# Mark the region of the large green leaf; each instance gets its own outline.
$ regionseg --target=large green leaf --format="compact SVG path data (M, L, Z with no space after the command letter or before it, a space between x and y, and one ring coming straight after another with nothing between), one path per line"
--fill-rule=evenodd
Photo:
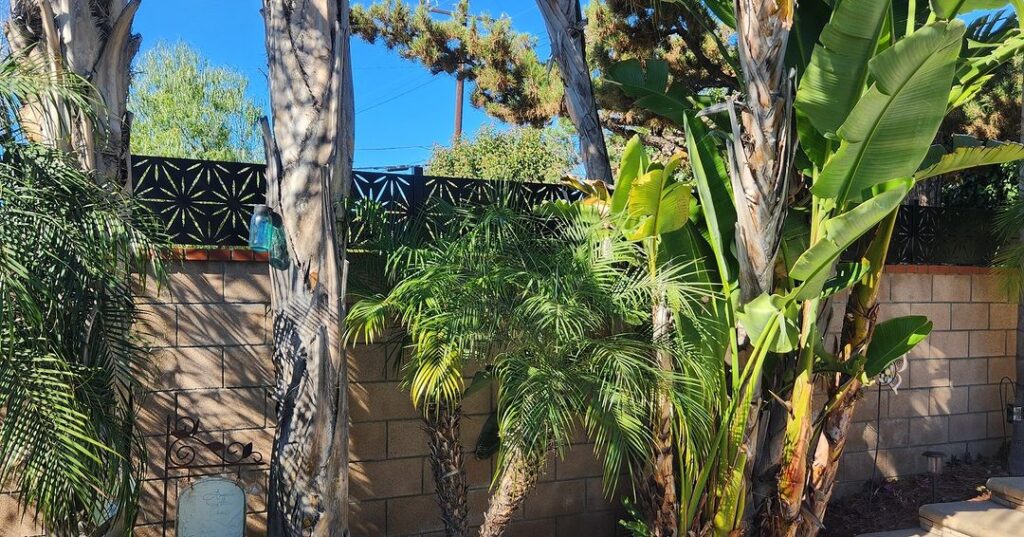
M998 68L1018 55L1024 50L1024 35L1015 29L1010 33L1000 36L998 41L994 43L969 41L967 49L968 56L962 59L961 64L957 71L955 82L948 98L948 108L958 108L973 99L991 79Z
M839 4L830 21L823 29L808 66L801 79L794 106L811 120L811 124L821 133L836 133L856 104L864 88L867 78L869 61L876 50L878 40L888 12L890 0L845 0Z
M986 145L963 147L956 148L953 152L942 154L938 161L916 172L913 178L920 180L978 166L998 164L1024 159L1024 145L1017 143L1005 143L999 142Z
M822 291L833 264L839 255L899 205L909 190L909 185L902 185L871 198L849 211L824 222L821 229L821 238L810 247L794 264L790 272L790 277L805 282L797 289L800 298L816 296Z
M606 80L620 88L626 95L635 99L634 105L662 116L678 124L682 124L684 112L692 108L691 95L679 82L668 85L669 72L667 63L663 60L649 59L646 63L646 71L638 59L630 59L615 64L607 71Z
M903 316L879 323L876 327L866 353L865 374L870 378L878 375L891 364L911 350L931 332L933 323L924 316Z
M684 183L673 182L671 178L666 176L663 169L653 169L633 181L625 207L628 218L626 236L631 240L640 240L681 229L688 219L691 196L690 187Z
M615 183L615 188L611 200L611 210L613 214L619 213L625 209L626 204L632 184L636 177L645 172L649 164L649 160L639 136L635 135L627 141L621 158Z
M948 22L935 22L925 26L872 59L868 66L875 83L860 99L837 133L842 141L839 149L825 167L811 191L820 197L835 198L840 207L847 201L859 201L870 187L895 178L912 176L925 155L944 115L964 28L959 19Z
M742 310L737 312L737 318L746 330L752 342L757 341L765 330L774 323L778 323L778 329L772 339L763 343L774 352L784 353L791 351L798 347L799 331L796 324L798 309L796 303L782 296L762 294L744 305Z
M715 253L718 267L722 274L723 281L731 281L734 272L731 268L729 253L733 238L736 219L736 212L729 190L730 179L724 161L704 125L699 119L688 113L684 118L684 124L688 154L708 232L710 242Z

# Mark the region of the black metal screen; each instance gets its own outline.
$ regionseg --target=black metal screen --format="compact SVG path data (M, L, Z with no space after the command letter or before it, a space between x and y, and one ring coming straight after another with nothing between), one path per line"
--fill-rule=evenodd
M180 245L219 247L246 246L253 205L263 203L265 198L264 165L158 157L135 156L133 162L136 195L163 220L173 242ZM905 206L900 209L888 258L890 264L988 265L996 245L991 229L993 210ZM481 202L493 195L495 182L477 179L438 177L422 175L355 171L352 176L352 200L371 200L397 218L408 218L430 200L441 200L453 204ZM511 193L522 202L532 204L554 199L579 199L580 192L557 184L522 183ZM349 231L351 243L360 244L360 229L357 222Z
M254 205L265 202L264 165L144 156L133 156L133 176L136 194L165 224L172 242L179 245L219 247L234 247L247 245L249 222ZM397 219L407 218L430 200L441 200L453 204L481 202L493 196L495 181L420 175L356 171L352 176L351 194L354 201L365 200L374 202ZM558 184L520 183L510 193L523 202L532 204L555 199L577 199L581 194L575 190ZM358 245L360 229L357 225L350 229L350 240Z

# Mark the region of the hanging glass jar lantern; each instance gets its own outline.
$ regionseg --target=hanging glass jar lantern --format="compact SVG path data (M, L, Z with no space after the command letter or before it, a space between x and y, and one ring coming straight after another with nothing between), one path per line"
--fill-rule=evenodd
M255 205L249 225L249 247L253 252L267 253L271 252L273 245L275 231L272 214L268 206L260 204L261 205Z

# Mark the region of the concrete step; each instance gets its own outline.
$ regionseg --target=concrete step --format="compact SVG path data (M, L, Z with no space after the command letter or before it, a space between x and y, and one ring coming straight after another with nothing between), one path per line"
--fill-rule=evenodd
M881 532L877 532L866 534L861 534L856 537L933 537L937 534L933 534L920 528L910 528L908 529L896 530Z
M1024 508L1024 477L995 477L988 480L986 484L987 488L992 492L992 501L1008 507L1020 510Z
M964 501L958 502L924 505L919 510L921 527L943 537L1024 537L1024 512L1011 509L990 501Z

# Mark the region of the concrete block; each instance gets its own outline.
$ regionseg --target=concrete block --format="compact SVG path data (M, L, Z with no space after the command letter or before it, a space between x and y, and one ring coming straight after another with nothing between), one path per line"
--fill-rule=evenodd
M983 412L1000 410L1002 407L998 385L977 385L970 386L969 407L969 412Z
M932 299L932 276L929 274L913 273L897 273L888 278L891 286L890 293L890 298L892 302L930 302Z
M949 361L951 384L955 386L962 386L978 384L984 384L988 382L987 361L976 359L958 359Z
M404 536L439 530L443 529L436 497L432 494L395 498L387 498L387 532L375 535L387 535Z
M939 302L969 302L971 299L971 275L933 275L933 289L932 300Z
M174 346L176 342L177 319L175 306L171 305L152 304L150 305L137 305L136 310L136 321L133 328L144 344L155 347L163 347Z
M990 329L997 329L1016 330L1018 308L1017 304L1009 303L990 303Z
M275 377L273 359L273 349L271 345L249 345L245 346L233 346L224 348L224 382L226 387L249 387L272 386L275 382Z
M362 422L350 424L349 447L349 453L350 461L381 460L387 458L387 422Z
M933 322L933 331L941 331L950 330L951 326L951 306L947 303L915 303L911 305L911 315L923 315ZM952 310L959 310L960 305L958 305ZM958 311L952 315L959 315Z
M911 441L914 445L929 444L937 444L946 442L948 438L949 419L948 416L929 416L909 420L910 435Z
M957 304L952 310L951 324L950 328L954 330L968 330L987 329L989 326L989 312L990 308L988 303L967 303L963 304Z
M261 428L265 426L266 402L266 391L259 388L246 388L244 389L221 389L184 391L178 393L178 408L188 415L200 418L204 428L211 431L217 430Z
M897 393L888 392L888 417L893 418L921 417L929 415L930 395L930 389L902 389Z
M1013 379L1016 377L1015 362L1015 357L998 357L988 359L988 382L994 384L999 384L1003 378Z
M229 304L183 304L177 306L178 322L178 344L183 346L200 345L233 345L262 344L266 342L266 332L265 328L268 312L264 305L256 304L249 305Z
M526 518L530 519L566 515L581 512L585 508L586 488L586 480L581 479L566 481L556 481L538 484L532 493L527 497L524 507Z
M968 412L969 392L968 386L960 387L940 387L931 389L930 396L929 414L935 416L943 416L953 414L964 413Z
M373 421L399 419L411 419L420 417L421 413L413 407L408 393L400 389L398 382L376 382L372 383L354 383L349 385L349 399L350 419L352 423L364 421Z
M170 294L173 302L178 303L213 303L222 302L224 297L224 262L188 262L182 264L179 269L169 272L168 277Z
M929 359L912 359L910 362L910 386L915 388L918 387L924 387L947 386L950 382L950 376L949 362L945 360Z
M994 274L972 274L972 302L994 302L998 303L1003 302L1008 302L1007 290L999 276Z
M388 440L387 445L387 458L395 458L423 456L429 454L428 443L428 437L424 427L423 419L414 419L412 420L394 420L387 423Z
M365 461L353 462L349 463L351 496L357 500L365 500L406 496L414 496L425 492L422 480L422 466L425 462L421 457L410 458L385 460L381 461ZM432 491L433 484L429 484L428 490Z
M981 357L1002 356L1006 355L1006 331L1002 330L983 330L979 331L971 331L969 339L969 357Z
M966 414L954 415L949 417L949 427L948 434L950 441L954 442L984 439L987 435L987 416L983 413L976 414Z
M153 356L158 372L155 384L152 388L160 390L183 389L218 388L222 386L222 351L220 347L179 347L158 349Z
M969 338L969 332L965 331L937 331L931 333L928 338L929 344L929 358L965 358L968 356Z
M238 303L270 303L270 279L268 266L263 263L225 262L224 279L224 301Z

